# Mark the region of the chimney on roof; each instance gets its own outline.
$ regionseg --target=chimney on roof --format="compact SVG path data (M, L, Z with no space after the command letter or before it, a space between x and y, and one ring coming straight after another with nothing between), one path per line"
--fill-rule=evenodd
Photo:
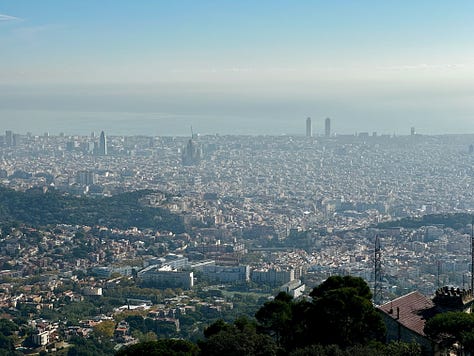
M397 319L396 317L397 321L400 317L399 313L400 315L400 308L398 307L396 308L397 312Z

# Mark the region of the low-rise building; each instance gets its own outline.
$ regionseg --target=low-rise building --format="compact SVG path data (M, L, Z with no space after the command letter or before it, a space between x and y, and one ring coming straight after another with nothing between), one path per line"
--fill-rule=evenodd
M146 285L151 286L159 288L174 288L191 289L194 284L194 280L193 272L185 271L179 271L167 269L153 268L148 267L143 271L138 272L138 276L142 281Z
M211 281L223 283L230 283L235 282L242 281L246 282L250 280L250 268L248 265L232 266L208 265L203 267L203 275Z

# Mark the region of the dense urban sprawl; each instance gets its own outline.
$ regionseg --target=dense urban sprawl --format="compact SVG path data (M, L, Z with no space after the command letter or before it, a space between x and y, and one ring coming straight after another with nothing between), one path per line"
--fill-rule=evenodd
M108 325L117 345L136 342L150 332L164 336L198 337L204 326L203 320L234 316L232 310L247 304L250 314L278 289L299 297L332 274L361 276L372 286L374 279L374 245L377 237L381 243L383 300L414 290L430 295L441 285L467 286L470 282L471 228L468 224L453 227L436 224L414 228L398 226L385 227L383 223L402 218L454 212L469 213L474 209L474 159L472 135L410 136L393 137L362 134L330 137L266 136L125 137L49 135L21 135L7 131L1 142L0 178L2 186L21 192L39 191L41 196L53 191L79 198L100 199L138 190L149 190L139 202L145 206L165 209L178 216L185 232L162 227L158 218L154 226L132 226L121 228L109 224L81 225L58 223L53 226L30 226L16 222L3 223L1 234L0 302L4 313L23 320L29 327L20 339L25 347L65 348L71 337L84 337L120 316L121 322ZM148 321L149 327L136 327L136 316Z

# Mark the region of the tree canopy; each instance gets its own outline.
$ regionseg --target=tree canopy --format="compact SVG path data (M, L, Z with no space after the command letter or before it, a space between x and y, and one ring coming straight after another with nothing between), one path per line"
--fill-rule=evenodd
M118 228L128 228L132 227L145 228L153 228L171 231L178 233L184 232L184 225L182 219L177 215L170 213L167 209L150 207L143 205L141 199L153 192L146 190L123 193L110 197L78 197L65 194L50 188L46 193L34 189L24 192L16 191L0 186L0 220L5 221L15 221L29 225L42 226L62 223L76 225L103 225Z
M158 339L160 340L144 342L128 346L119 350L116 354L116 356L135 356L139 355L156 356L197 356L199 353L199 348L194 343L185 340L171 339Z
M240 356L244 355L253 356L273 356L277 355L277 346L273 340L267 335L258 333L254 322L245 317L236 319L232 325L219 320L209 326L204 332L206 339L202 340L198 343L202 355L211 356L218 356L222 355L233 356Z
M425 215L421 217L409 217L403 218L399 220L390 221L381 223L376 226L379 228L403 227L406 228L419 228L423 226L436 225L441 225L455 229L457 229L467 225L472 222L472 215L467 213L446 213L444 214L431 214Z
M374 307L371 301L372 294L367 284L362 278L347 276L334 276L328 278L325 282L313 289L310 295L313 299L312 307L310 313L311 317L310 328L319 340L321 344L336 344L344 347L359 344L365 344L372 340L383 340L385 333L385 327L381 317Z
M427 336L438 341L446 348L451 348L456 343L460 343L466 352L474 353L474 315L472 314L461 312L447 312L445 313L437 314L426 322L424 330Z
M313 344L328 345L335 345L345 348L356 345L363 345L375 340L383 340L385 333L385 327L380 315L375 309L371 302L372 295L367 284L362 278L347 276L343 277L334 276L328 278L325 282L314 288L310 294L312 298L311 302L303 300L295 301L287 294L281 293L272 301L266 302L256 314L259 330L273 338L277 344L288 351Z

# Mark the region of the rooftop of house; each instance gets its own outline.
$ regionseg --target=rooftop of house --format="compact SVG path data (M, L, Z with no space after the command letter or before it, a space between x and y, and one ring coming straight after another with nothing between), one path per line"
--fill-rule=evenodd
M422 336L425 336L424 331L425 321L437 313L437 307L431 299L417 291L414 291L391 301L378 307L379 310L388 316L392 317L396 321L410 330Z

